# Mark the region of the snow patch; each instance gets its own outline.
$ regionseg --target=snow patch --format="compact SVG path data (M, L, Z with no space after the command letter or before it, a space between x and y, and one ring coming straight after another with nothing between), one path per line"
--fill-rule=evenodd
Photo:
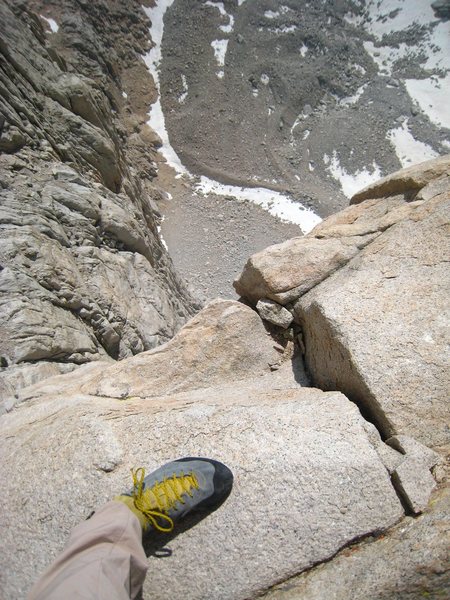
M209 6L218 9L219 11L222 16L227 16L228 13L226 11L223 3L221 2L214 2L210 0L207 0L204 4L205 6Z
M158 70L161 59L161 45L164 27L164 23L163 21L166 10L173 4L174 0L161 0L152 8L142 6L145 13L151 22L150 35L154 45L150 51L144 56L144 60L148 69L154 78L159 92L159 74Z
M363 94L368 85L368 83L366 83L359 87L354 95L345 97L339 100L339 105L342 106L349 106L357 103L360 98Z
M227 33L232 33L234 26L234 18L232 15L228 14L222 2L214 2L210 0L207 0L203 6L209 6L215 8L219 11L221 16L228 17L229 21L227 25L220 25L219 28L222 32Z
M349 174L340 164L336 150L334 150L327 169L331 174L340 184L344 194L349 198L350 198L361 189L378 180L381 176L381 172L380 168L374 160L372 164L374 171L370 171L365 167L361 170L356 171L354 174Z
M54 19L45 17L46 16L40 15L41 18L45 21L46 21L49 26L52 33L54 33L58 32L59 28L58 24L57 23Z
M214 40L210 43L214 51L215 57L219 67L223 67L225 64L225 58L227 50L228 43L228 39L222 39L218 40Z
M298 126L303 119L304 117L303 113L302 113L298 115L293 124L290 130L290 133L293 134L294 129Z
M264 74L261 74L260 80L263 85L268 85L270 80L269 76L267 74L263 73Z
M159 150L166 160L169 165L179 174L188 174L187 169L182 164L177 154L171 145L165 124L165 120L159 97L158 97L157 101L150 106L149 119L147 123L159 136L162 142L162 145Z
M128 97L127 93L124 91L122 91L122 94L123 98L127 99Z
M399 60L408 56L417 58L418 53L418 49L413 49L405 43L401 43L395 48L388 46L376 46L373 42L367 41L363 43L365 49L374 61L378 68L381 75L389 76L392 75L394 64Z
M161 225L157 225L157 230L159 237L160 240L166 251L169 251L168 245L167 244L163 237L161 230ZM164 220L164 218L160 221Z
M274 11L268 10L264 12L264 17L268 19L272 19L276 18L280 16L280 12L278 11Z
M199 183L196 187L197 191L204 194L212 193L217 195L230 196L257 204L282 221L298 224L305 234L312 230L317 224L321 222L321 218L310 209L282 194L274 191L263 188L245 188L234 186L221 184L206 177L202 176Z
M166 10L172 5L174 0L159 0L158 4L153 8L143 7L145 13L151 22L150 35L155 45L152 48L143 58L148 69L154 80L158 95L157 101L150 106L149 117L147 123L159 136L162 142L160 151L167 162L177 173L180 176L188 173L187 169L183 166L178 156L170 143L168 133L165 124L165 120L160 101L160 91L159 68L161 57L161 44L164 25L163 20Z
M181 94L178 98L178 102L180 103L184 103L188 95L188 86L186 77L183 73L181 76L182 84L182 88L183 90Z
M440 69L440 78L434 73L430 73L430 78L418 80L410 79L405 81L406 87L411 99L417 103L433 123L441 127L450 127L450 22L437 19L428 0L367 0L364 12L360 17L350 14L345 16L346 21L356 26L361 26L376 39L376 43L369 41L364 42L364 47L377 65L381 75L391 76L398 60L406 58L413 60L427 70ZM394 32L408 31L412 26L421 28L422 39L413 45L402 43L390 45L385 37Z
M355 72L360 73L358 74L365 75L366 73L366 69L362 66L358 64L355 63L351 65L351 66Z
M303 43L299 51L303 59L305 57L308 51L308 47Z
M386 34L397 31L401 31L410 27L415 24L421 25L437 20L431 7L431 3L426 0L368 0L366 3L366 12L363 18L367 28L379 41Z
M427 115L432 122L441 127L445 127L450 129L450 72L445 78L437 79L433 78L418 80L410 79L405 81L406 88L411 98L418 103L420 107Z
M278 34L284 34L293 32L297 30L298 29L297 25L293 25L287 26L288 25L283 25L283 26L275 28L270 28L267 30L271 33Z
M425 161L437 157L438 155L430 146L414 138L409 130L408 123L406 116L402 124L399 128L392 129L388 132L387 137L395 149L395 151L403 167L405 167Z

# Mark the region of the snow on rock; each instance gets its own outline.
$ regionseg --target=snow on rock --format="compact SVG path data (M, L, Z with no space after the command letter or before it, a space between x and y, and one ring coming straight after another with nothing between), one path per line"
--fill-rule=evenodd
M405 167L437 157L438 155L430 146L414 138L408 128L408 120L406 116L402 124L399 128L393 129L388 132L388 137L395 149L397 155L403 167Z
M188 86L186 77L183 73L181 76L183 92L181 94L178 98L178 102L180 103L184 103L187 97L188 93Z
M298 29L297 25L285 25L280 27L274 28L269 28L268 32L272 33L277 34L282 34L291 33L297 30Z
M303 232L307 233L320 222L321 218L310 209L284 195L265 188L245 188L234 186L224 185L205 177L201 177L200 184L196 186L197 191L207 194L212 193L247 200L257 204L274 216L281 220L299 225ZM148 8L144 7L144 11L151 21L150 35L155 45L143 58L149 71L153 77L160 97L159 65L161 60L161 46L164 24L163 20L165 12L172 4L174 0L160 0L154 8ZM150 110L148 124L161 137L162 145L160 151L168 163L177 173L177 178L185 176L192 180L192 175L181 162L170 142L159 96L157 101L152 105ZM215 40L211 43L219 66L224 66L228 40ZM182 83L185 90L180 98L187 92L187 79L182 75ZM225 72L221 69L217 74L218 78L223 78ZM217 5L223 3L214 3L209 3L220 9Z
M260 206L276 217L283 221L290 222L299 225L302 230L305 234L312 230L322 219L310 209L304 206L300 203L278 192L263 188L246 188L235 186L221 184L206 177L202 176L199 183L196 187L197 191L206 194L212 193L217 195L230 196L252 202Z
M161 45L164 28L164 15L167 9L172 5L174 0L161 0L152 8L143 7L144 11L151 22L150 35L154 45L148 53L143 58L148 69L154 80L158 93L158 99L150 108L148 124L153 130L157 132L162 142L160 151L170 166L179 174L188 174L187 170L182 164L177 154L171 145L165 124L165 120L160 100L160 92L159 69L161 58Z
M342 106L349 106L357 103L361 96L362 96L368 85L368 83L364 84L358 88L354 95L346 97L343 98L339 100L339 104Z
M416 101L432 122L441 127L445 127L450 129L450 72L446 77L441 79L431 78L418 80L412 79L405 80L405 84L408 92L412 99Z
M364 169L356 171L354 174L349 174L344 167L341 166L339 160L336 150L334 150L331 159L326 155L324 155L324 162L327 161L330 165L326 168L330 173L340 184L345 195L350 198L358 191L381 177L381 172L380 168L374 160L372 164L373 168L371 172L366 166Z
M346 15L346 21L356 26L362 26L375 37L375 42L365 41L364 47L376 63L382 75L391 75L396 62L404 58L411 58L426 69L440 69L444 74L435 84L430 80L409 80L407 88L412 98L418 102L433 122L442 125L442 120L438 121L436 113L445 112L444 123L448 123L448 100L445 106L442 99L446 89L448 97L449 89L448 71L450 71L450 21L437 21L431 6L431 2L403 0L368 0L365 13L363 16ZM423 31L423 39L413 45L402 42L389 44L384 36L397 32L405 31L414 26L421 26ZM424 102L424 93L427 97Z
M49 26L52 33L54 33L58 32L59 28L58 24L57 23L54 19L45 17L46 16L40 15L41 18L45 21L46 21Z
M419 55L419 51L418 48L413 49L405 43L399 43L394 49L390 46L376 46L373 42L367 41L362 44L377 65L380 74L383 75L388 76L392 75L394 64L399 60L404 58L413 56L417 59Z
M220 30L225 33L232 33L234 26L234 17L228 13L225 9L223 2L214 2L210 0L207 0L204 5L210 7L215 8L220 11L220 15L228 18L228 24L219 26Z
M225 63L225 58L227 50L228 43L228 39L221 39L219 40L213 40L211 43L212 49L213 47L215 57L219 67L224 67Z

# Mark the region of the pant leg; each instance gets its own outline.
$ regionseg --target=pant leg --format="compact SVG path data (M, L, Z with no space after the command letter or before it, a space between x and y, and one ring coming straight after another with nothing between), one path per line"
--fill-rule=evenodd
M135 599L141 590L147 570L147 560L142 544L142 530L137 518L126 505L115 501L111 501L98 510L91 518L74 528L64 551L46 571L32 589L28 600L124 600Z

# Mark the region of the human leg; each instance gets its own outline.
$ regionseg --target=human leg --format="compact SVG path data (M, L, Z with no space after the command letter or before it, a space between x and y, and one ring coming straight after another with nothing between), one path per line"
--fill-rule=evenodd
M147 570L147 561L142 544L142 535L156 535L160 532L170 532L184 516L193 511L211 509L219 504L230 492L233 480L232 472L223 464L210 459L188 457L168 463L146 477L144 468L132 471L134 487L131 492L120 495L97 511L91 518L77 526L73 531L64 551L47 570L31 590L29 600L128 600L138 598Z

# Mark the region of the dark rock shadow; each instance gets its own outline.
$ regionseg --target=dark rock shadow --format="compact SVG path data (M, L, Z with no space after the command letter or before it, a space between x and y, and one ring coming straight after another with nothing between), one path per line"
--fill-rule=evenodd
M176 524L173 531L169 533L162 533L152 529L143 539L143 547L147 557L151 556L156 558L163 559L168 558L172 556L172 550L167 545L178 536L196 525L220 507L226 500L231 492L231 488L228 493L217 503L213 506L204 508L200 510L193 512L185 517L180 523Z
M300 386L305 387L312 387L312 383L306 369L304 358L300 350L296 344L294 354L291 360L292 370L295 380Z

